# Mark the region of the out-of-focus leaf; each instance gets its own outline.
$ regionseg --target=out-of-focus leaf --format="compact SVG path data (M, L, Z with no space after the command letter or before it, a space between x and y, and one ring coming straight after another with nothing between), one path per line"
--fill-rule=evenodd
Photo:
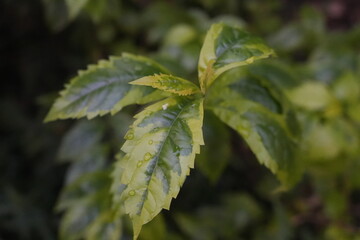
M159 89L163 91L173 93L182 96L190 95L198 93L200 93L200 89L193 83L185 79L165 74L158 74L160 75L155 74L157 75L143 77L129 83L133 85L148 86Z
M103 135L104 127L98 122L94 120L89 121L80 121L71 129L67 132L63 139L58 152L58 158L61 160L74 161L78 159L87 154L93 148L99 143Z
M128 132L125 137L127 140L121 149L126 155L119 160L120 164L116 166L115 171L113 175L114 181L112 188L115 203L122 203L124 212L130 215L133 223L134 233L134 239L136 239L141 229L142 225L148 222L156 216L163 208L169 209L172 198L176 197L182 185L194 164L195 153L199 153L201 144L203 144L202 130L203 110L202 99L192 99L176 97L178 98L169 98L148 107L143 111L135 116L136 120Z
M165 45L183 45L193 40L197 37L197 33L196 31L192 26L183 24L179 24L179 25L173 27L166 36L164 42Z
M281 89L281 91L286 91L296 87L300 85L301 83L300 79L289 65L279 61L271 60L273 61L265 61L257 62L248 66L249 72L253 75L257 77L262 78L269 82L276 88Z
M345 68L348 71L356 72L358 68L357 63L356 56L353 52L353 50L339 48L342 47L337 45L331 47L331 50L326 48L319 48L314 51L310 57L308 65L313 75L313 79L328 85L332 84L336 79L340 78ZM337 47L340 49L336 51Z
M161 214L158 214L154 219L154 220L143 226L141 233L139 236L139 240L165 240L170 238L167 238L165 220Z
M63 189L60 195L56 208L58 211L62 211L72 206L76 205L77 202L82 201L82 199L95 195L100 191L105 192L109 186L110 182L110 179L108 175L109 171L99 170L89 173L85 174L78 178L72 182L68 183ZM105 194L104 197L105 198L110 194Z
M297 25L292 23L283 27L278 31L273 34L269 39L269 44L277 50L288 51L296 50L298 48L303 44L305 36L301 30L300 26Z
M85 234L87 240L117 240L121 239L122 235L122 223L121 218L117 217L113 217L115 216L112 211L104 211L101 215L94 220L87 229Z
M348 113L351 119L356 122L359 123L360 123L360 102L358 103L354 103L349 106L348 107Z
M357 80L355 75L350 72L348 72L343 74L340 78L335 81L332 87L332 89L336 98L346 103L355 103L359 101L360 97L360 81Z
M300 14L300 21L296 22L292 22L283 26L281 29L272 34L269 38L269 42L271 46L280 51L291 52L297 51L301 49L303 52L314 47L323 40L325 30L324 17L320 12L313 8L308 6L306 6L301 9Z
M221 239L228 240L237 239L245 229L258 221L262 215L262 210L251 196L244 194L231 194L223 197L221 205L215 206L204 206L199 209L193 214L184 214L186 213L177 214L175 219L181 230L186 234L188 238L196 240Z
M259 38L255 37L239 28L219 23L220 24L213 24L207 34L202 48L200 54L198 69L200 84L202 91L212 84L213 81L222 73L230 69L249 64L256 60L266 58L274 54L273 50L264 44L264 42Z
M303 139L304 149L303 155L306 156L306 161L319 162L325 161L325 162L337 160L341 156L345 157L356 156L358 153L358 148L360 141L358 134L353 134L357 132L356 128L346 120L338 118L325 121L321 121L313 117L308 117L303 120Z
M45 8L45 15L47 23L51 29L55 31L59 31L61 30L67 25L68 21L68 14L69 16L68 10L66 4L64 0L43 0L43 1Z
M66 0L66 3L69 10L69 17L70 19L74 19L79 13L82 8L86 5L89 0Z
M272 215L272 219L266 229L261 230L263 231L258 231L260 237L255 239L270 239L268 238L279 240L283 240L292 239L294 234L293 232L293 228L291 224L290 217L284 206L279 202L276 199L273 205L274 207L274 212Z
M300 86L291 90L288 95L291 101L295 104L307 110L313 111L320 110L324 109L331 104L333 98L331 94L325 85L317 82L309 82L304 83Z
M171 28L165 38L164 43L160 51L160 56L171 58L176 64L174 73L177 73L177 75L187 78L189 75L192 79L195 74L196 69L196 65L198 61L198 57L202 44L202 37L204 30L199 27L193 25L187 24L180 24ZM184 69L179 69L180 65ZM166 66L168 64L162 63Z
M48 114L45 121L50 121L59 119L87 117L92 118L98 115L104 115L110 112L113 114L119 111L125 106L137 103L144 103L156 100L162 96L155 92L153 88L142 86L132 86L127 83L148 75L159 73L167 73L166 69L151 60L144 57L135 56L130 54L123 54L122 57L113 57L106 61L101 61L96 65L89 66L88 70L80 71L78 76L72 79L70 83L66 86L65 90L60 93L61 96L58 98Z
M107 171L98 171L98 172L85 175L69 185L63 190L62 195L58 204L57 209L65 212L60 225L60 239L73 240L83 239L89 232L98 233L94 230L88 230L94 228L94 224L96 229L106 228L107 222L102 222L102 227L98 218L102 218L101 213L111 209L111 200L109 192L110 179Z
M84 10L89 14L94 22L100 25L99 23L102 23L106 21L117 20L124 14L124 12L122 8L122 2L124 1L112 0L87 0L89 1Z
M197 168L213 183L217 181L226 167L231 156L231 148L230 135L228 130L225 125L218 120L211 111L205 113L204 125L203 128L205 144L206 146L202 147L201 152L196 161Z
M90 173L103 168L106 166L106 155L108 152L104 146L100 145L94 147L89 150L86 155L81 156L81 158L77 159L70 165L67 171L66 176L65 183L69 183L75 180L85 174Z
M100 141L104 134L104 127L100 122L95 120L87 121L83 120L78 123L64 136L58 152L58 159L61 161L67 161L71 162L66 175L66 182L67 184L72 182L83 175L103 168L106 164L106 157L107 151L105 146Z
M156 2L148 7L142 17L142 21L144 28L147 32L147 40L152 44L156 43L161 41L161 40L172 27L179 24L187 24L194 25L193 20L188 11L178 5L171 4L167 2L162 1L160 2Z
M276 174L285 187L293 184L300 178L301 168L297 160L296 147L297 136L290 130L287 121L287 109L281 105L268 89L263 86L257 79L246 74L245 69L236 69L222 75L209 90L207 98L207 106L224 122L234 129L242 136L256 156L258 160ZM292 120L296 121L296 118Z

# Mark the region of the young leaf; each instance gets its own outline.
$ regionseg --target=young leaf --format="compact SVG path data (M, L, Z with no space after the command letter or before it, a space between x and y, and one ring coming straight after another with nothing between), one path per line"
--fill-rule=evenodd
M96 65L90 65L88 69L84 71L80 71L77 77L73 78L63 91L59 94L62 95L58 98L48 114L45 121L50 121L59 119L87 117L92 118L98 115L103 115L110 112L113 114L119 111L125 106L136 103L140 104L159 99L161 96L152 88L144 86L131 86L128 83L139 78L156 73L167 73L166 69L149 59L142 57L129 54L124 54L120 57L112 57L106 61L101 61Z
M182 96L189 95L197 93L200 93L200 89L194 84L188 80L177 77L171 75L163 74L156 74L152 76L147 76L134 81L130 82L130 84L137 85L149 86L168 92L177 94Z
M224 122L234 129L242 136L256 156L258 160L276 174L283 184L283 186L288 187L297 181L300 175L300 169L296 160L296 146L295 148L296 137L288 126L288 117L285 107L282 107L274 96L253 77L247 75L245 69L236 69L221 76L208 91L208 107Z
M136 239L141 229L142 225L148 222L156 216L163 208L169 209L171 200L176 197L181 187L194 164L195 153L199 153L200 147L203 143L202 131L203 111L203 99L191 99L183 97L175 97L166 99L150 106L140 113L135 116L136 120L128 132L125 137L127 140L121 149L126 155L120 159L113 174L114 182L112 189L114 193L114 201L116 206L123 204L125 213L129 214L133 222L134 234L134 239Z
M206 36L200 55L198 69L200 84L203 93L207 87L211 85L214 80L222 73L233 68L249 64L256 60L265 58L275 54L273 50L264 44L264 42L259 38L255 37L241 29L237 27L230 26L222 23L212 25Z

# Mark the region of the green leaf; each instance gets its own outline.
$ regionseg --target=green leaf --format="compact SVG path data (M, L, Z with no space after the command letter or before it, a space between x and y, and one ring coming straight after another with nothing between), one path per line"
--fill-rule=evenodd
M246 69L235 69L224 74L219 78L209 90L207 97L207 106L224 122L234 129L242 136L256 156L258 160L276 174L283 184L284 187L288 187L297 181L300 175L300 169L296 160L296 137L288 125L289 123L289 114L285 106L281 105L279 101L274 96L259 80L247 73ZM297 121L293 117L290 121Z
M207 240L224 239L228 240L231 239L239 239L238 236L242 236L246 230L257 224L259 220L263 217L262 210L256 201L249 195L236 193L223 196L220 203L216 206L203 206L198 209L193 210L191 214L180 213L175 215L175 220L182 231L187 237L185 239Z
M295 104L307 110L314 111L324 109L333 102L333 97L330 92L325 85L319 82L309 81L304 83L300 86L290 91L288 95L291 101Z
M147 76L134 81L130 82L130 84L137 85L149 86L168 92L183 96L190 95L197 93L200 93L200 89L194 84L188 80L170 75L164 74L156 74L152 76Z
M256 37L237 27L230 26L222 23L212 25L206 36L203 47L202 47L199 60L198 69L200 84L203 93L207 87L211 85L214 80L222 73L230 69L249 64L256 60L265 58L275 54L273 50L264 44L264 43L261 39Z
M204 138L206 146L202 146L201 152L196 161L196 168L200 170L211 182L211 183L215 184L221 175L228 164L229 160L231 156L231 146L229 130L227 126L223 123L210 111L206 111L205 114L203 130L204 134Z
M114 218L114 214L110 211L104 211L100 216L95 219L87 229L86 232L86 240L117 240L121 239L122 235L122 223L121 218Z
M132 86L128 84L129 82L148 75L152 75L156 73L167 73L166 69L147 58L124 53L121 57L112 57L106 61L102 60L96 65L90 65L88 69L84 71L79 71L78 76L73 79L60 94L61 96L58 98L48 114L45 121L50 121L59 119L87 117L90 119L98 115L104 115L110 112L114 114L119 111L125 106L137 103L140 104L160 99L161 95L152 88L144 86Z
M125 137L127 140L121 149L125 154L117 163L113 174L114 182L112 189L114 196L115 205L122 204L125 213L129 214L133 222L134 234L134 239L136 239L141 229L142 225L153 219L163 208L169 209L171 200L176 197L181 187L194 164L195 154L200 152L200 147L203 143L202 131L203 111L203 99L193 99L182 97L175 97L163 100L148 107L143 111L135 116L136 120L128 132Z
M64 216L61 221L60 225L59 238L66 240L73 240L84 239L85 235L89 236L89 233L96 233L93 229L95 224L97 229L102 228L106 228L107 222L102 221L102 213L111 209L111 196L109 192L110 188L110 180L108 171L98 171L84 175L65 187L61 193L61 197L57 205L57 211L64 211Z
M66 0L66 3L69 10L69 17L70 19L74 19L79 13L82 8L87 4L88 0Z
M90 152L100 144L100 141L103 137L105 131L104 127L100 122L95 120L90 121L86 120L82 120L75 124L66 134L63 138L60 146L58 152L58 159L61 161L77 161L89 155L89 151Z
M165 220L161 213L159 214L149 223L143 226L141 233L139 236L139 240L163 240L170 239L166 236L167 234Z

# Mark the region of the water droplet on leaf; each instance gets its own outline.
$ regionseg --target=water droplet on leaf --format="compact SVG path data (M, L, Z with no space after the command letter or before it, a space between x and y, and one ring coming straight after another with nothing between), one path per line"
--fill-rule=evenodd
M153 140L149 140L148 143L150 145L154 144L153 143Z
M144 156L144 160L147 161L151 159L153 157L151 153L146 153Z
M134 190L130 190L132 191L128 191L130 192L128 193L130 196L134 196L135 195L135 191Z
M140 161L137 163L137 167L141 167L142 163L144 162Z
M132 140L134 137L133 131L130 131L126 134L125 139L130 140Z

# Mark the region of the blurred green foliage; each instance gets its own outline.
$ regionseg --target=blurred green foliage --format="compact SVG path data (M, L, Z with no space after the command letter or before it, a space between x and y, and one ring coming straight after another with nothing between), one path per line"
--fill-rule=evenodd
M115 219L112 213L109 191L113 156L123 142L123 137L134 113L139 111L139 107L128 107L114 118L105 117L89 121L61 121L44 125L42 120L62 85L80 69L110 55L119 55L123 52L140 53L154 58L179 76L195 79L197 58L206 31L213 22L222 21L240 24L246 29L263 37L277 52L278 58L262 62L246 68L249 75L257 79L269 79L269 89L279 88L287 101L297 109L289 117L289 123L295 116L299 121L303 140L298 144L300 160L305 173L300 183L287 192L277 192L279 185L274 176L254 160L254 156L240 138L208 113L204 128L206 145L197 160L197 168L187 180L178 198L172 202L172 213L164 212L143 228L140 239L360 239L360 153L360 26L352 16L360 7L356 1L340 2L343 13L337 17L330 11L334 6L316 1L309 1L310 5L302 5L298 2L268 0L264 1L206 0L187 1L115 0L5 0L0 3L0 69L3 79L0 100L0 130L1 134L0 155L0 239L70 239L130 239L132 234L129 218Z

